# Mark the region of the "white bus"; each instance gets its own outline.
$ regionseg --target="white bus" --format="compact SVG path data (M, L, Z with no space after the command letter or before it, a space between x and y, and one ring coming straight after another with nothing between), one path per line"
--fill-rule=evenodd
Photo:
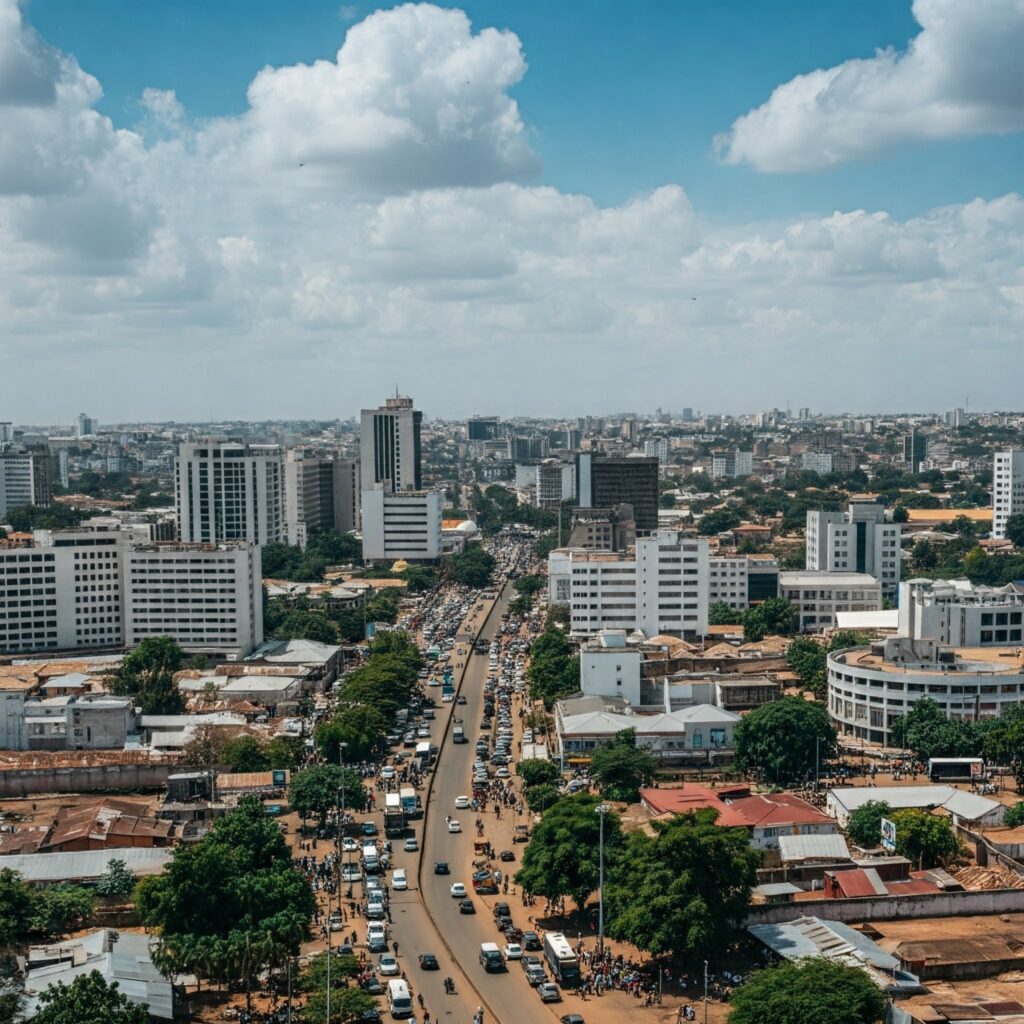
M409 1018L413 1016L413 1004L410 990L406 981L401 979L393 979L388 982L387 996L390 1012L393 1018L398 1019Z

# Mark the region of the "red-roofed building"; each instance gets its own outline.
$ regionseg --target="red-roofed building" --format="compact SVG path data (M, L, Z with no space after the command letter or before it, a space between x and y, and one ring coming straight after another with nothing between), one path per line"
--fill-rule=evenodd
M663 789L641 789L641 803L654 815L669 813L679 814L710 807L719 811L718 824L727 827L745 827L751 829L751 845L759 849L778 849L779 835L820 835L835 834L838 830L835 820L792 793L750 795L747 788L731 787L722 791L695 784L684 784L681 788Z
M890 881L884 881L875 869L854 868L847 870L825 872L823 889L825 899L848 899L929 894L934 894L941 891L940 887L921 873L916 873L909 879Z

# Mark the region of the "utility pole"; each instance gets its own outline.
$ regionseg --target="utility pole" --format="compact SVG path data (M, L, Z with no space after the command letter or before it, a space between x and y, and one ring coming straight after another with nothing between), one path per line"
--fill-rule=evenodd
M704 1024L707 1024L708 1018L708 962L706 959L704 962Z
M601 803L594 809L599 816L599 920L598 953L599 958L603 958L604 948L604 827L605 817L610 809L609 804Z

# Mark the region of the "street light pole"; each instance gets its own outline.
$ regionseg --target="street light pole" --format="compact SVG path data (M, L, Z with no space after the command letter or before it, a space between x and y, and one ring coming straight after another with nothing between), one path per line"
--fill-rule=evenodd
M332 958L331 939L330 900L328 900L327 943L327 970L326 1019L329 1024L331 1017L331 962ZM338 840L338 854L341 854L341 839L342 827L341 823L345 797L344 776L344 752L345 742L340 742L339 747L339 763L342 773L341 798L341 807L339 807L337 828ZM338 888L338 910L340 918L341 906L341 881L339 872Z
M603 959L604 947L604 827L605 817L610 808L608 804L602 802L595 809L599 817L599 918L598 957Z
M706 959L704 962L704 1024L707 1024L708 1016L708 962Z

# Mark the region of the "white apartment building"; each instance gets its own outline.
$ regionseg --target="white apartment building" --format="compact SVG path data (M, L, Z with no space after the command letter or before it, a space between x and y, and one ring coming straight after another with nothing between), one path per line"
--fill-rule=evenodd
M385 405L376 409L361 410L361 490L366 491L380 487L388 491L419 490L421 486L421 432L422 412L414 410L412 398L395 396L386 400Z
M262 642L262 588L259 548L246 542L226 542L221 545L136 544L128 532L100 527L62 531L36 531L32 547L0 547L0 653L95 649L118 650L135 645L146 636L170 635L187 651L230 658L243 656Z
M712 478L731 478L751 475L753 471L753 453L736 450L716 452L712 453Z
M442 492L409 491L392 492L379 487L362 491L362 534L364 559L371 561L391 561L399 559L421 562L436 561L442 554Z
M993 524L992 537L998 539L1005 539L1006 522L1010 516L1024 513L1024 450L1010 450L995 453L993 469Z
M1024 643L1024 588L1013 584L998 588L972 584L967 580L937 580L915 579L899 585L899 616L898 635L917 641L927 639L953 647L977 647Z
M804 452L801 456L801 469L804 471L817 473L821 475L827 475L833 471L833 455L829 452Z
M0 421L0 445L13 442L14 438L14 434L13 423L10 421Z
M563 549L553 552L549 559L550 600L554 603L570 605L571 632L578 636L591 636L604 629L642 630L647 636L697 634L706 633L709 598L708 542L705 538L690 537L674 530L660 530L650 537L638 540L634 550L627 553Z
M562 463L551 461L539 464L536 468L535 504L539 507L557 509L562 501L572 499L576 492L576 468L574 463Z
M237 540L260 544L284 541L284 479L282 450L276 445L257 445L211 440L197 443L181 443L175 465L175 488L180 540L184 543L214 543Z
M874 577L865 573L814 571L784 571L779 574L779 595L793 605L797 612L797 630L813 632L836 626L836 612L877 611L883 608L881 583Z
M243 542L228 542L216 545L161 544L127 547L123 558L124 620L124 645L132 648L148 637L171 635L186 652L212 654L228 660L239 660L263 642L261 559L259 546Z
M709 604L724 603L737 610L746 610L753 604L778 595L779 567L776 559L768 555L738 555L734 556L709 556Z
M808 511L806 524L806 567L809 571L866 573L879 579L886 594L893 595L900 580L901 564L901 528L899 524L884 522L884 509L877 501L852 501L846 512Z
M52 504L52 457L47 449L15 447L0 451L0 521L13 509L26 506L46 506Z
M668 459L669 446L667 437L656 436L645 439L643 452L644 456L658 458L660 463L666 463Z

